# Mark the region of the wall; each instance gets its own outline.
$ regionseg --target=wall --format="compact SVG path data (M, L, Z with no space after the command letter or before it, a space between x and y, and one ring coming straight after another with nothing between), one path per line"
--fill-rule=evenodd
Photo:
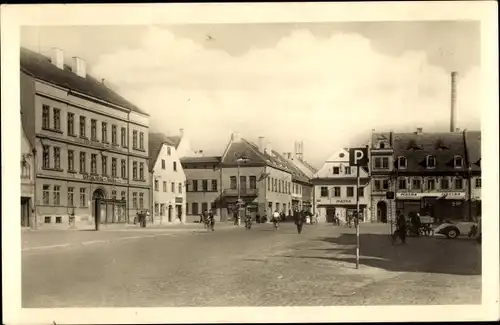
M285 193L279 193L271 189L267 186L268 179L273 179L283 180L290 184L290 191L292 187L292 177L290 173L267 166L266 169L266 173L269 173L269 175L265 181L266 194L265 199L265 207L261 207L266 209L261 212L261 208L259 206L259 212L267 214L268 218L276 209L276 203L279 203L280 206L279 211L284 211L282 210L284 203L286 206L286 210L290 210L292 202L292 194L285 191L282 191ZM269 207L269 203L272 203L272 208Z
M190 191L186 191L186 202L187 216L186 218L187 222L193 222L199 220L201 212L202 203L207 203L208 207L211 207L212 203L215 203L220 196L221 184L220 178L221 178L221 169L214 169L215 164L205 163L201 163L195 165L191 164L183 166L187 184L193 180L198 180L198 192L192 192L192 186L188 186ZM209 183L209 189L212 180L217 180L217 191L213 191L201 192L201 180L207 180ZM192 207L192 203L198 203L198 212L193 214ZM217 219L221 220L221 211L219 205L215 212L219 218ZM192 168L196 166L198 168ZM205 169L204 166L208 166Z
M162 223L169 222L168 213L169 206L172 206L173 211L173 215L170 221L173 222L186 222L186 190L185 188L186 176L183 169L174 147L169 145L163 144L159 153L153 169L153 178L151 186L153 190L153 200L152 213L155 217L155 220L161 221ZM161 204L164 204L165 208L165 214L160 210L158 214L155 210L155 204L158 204L161 210ZM181 206L182 212L180 220L177 219L177 211L176 204ZM155 188L155 180L158 180L158 192ZM165 169L162 168L162 161L165 161ZM164 191L163 182L166 182L166 191ZM173 166L174 161L176 164L176 171L174 171ZM174 183L174 191L172 191L172 183Z

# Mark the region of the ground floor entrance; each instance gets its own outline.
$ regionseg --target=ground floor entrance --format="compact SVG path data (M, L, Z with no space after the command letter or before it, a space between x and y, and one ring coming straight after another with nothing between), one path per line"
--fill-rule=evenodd
M356 214L357 209L355 205L319 205L316 210L318 214L318 220L321 221L331 223L336 222L338 219L342 224L353 218ZM368 216L367 213L367 205L360 205L359 207L360 221L366 221Z
M430 216L434 218L436 222L440 223L447 219L452 220L466 220L468 216L468 202L464 200L445 199L435 198L423 198L419 200L396 200L396 210L407 216L413 213L419 213L421 216L424 215Z
M31 208L31 197L21 197L21 227L28 227L30 226Z

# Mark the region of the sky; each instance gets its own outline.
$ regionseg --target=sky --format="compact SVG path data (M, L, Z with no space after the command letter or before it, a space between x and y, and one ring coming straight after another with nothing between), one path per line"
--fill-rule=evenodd
M277 152L292 152L296 140L304 141L304 158L319 168L329 156L340 148L365 145L373 128L379 131L414 131L418 126L427 131L448 131L450 115L450 72L458 71L457 116L458 128L480 129L480 24L473 21L443 21L439 22L393 22L269 24L205 24L138 26L66 26L22 27L21 45L47 55L53 46L63 49L67 59L77 55L86 61L88 72L108 85L150 114L152 130L175 136L182 127L195 150L201 149L208 155L221 155L233 132L239 132L241 136L255 142L263 135Z

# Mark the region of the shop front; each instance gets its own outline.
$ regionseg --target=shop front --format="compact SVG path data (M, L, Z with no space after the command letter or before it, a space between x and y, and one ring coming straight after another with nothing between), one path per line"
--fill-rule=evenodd
M420 215L427 215L435 218L437 222L441 222L446 219L455 220L464 220L467 214L465 201L466 195L465 191L461 192L420 192L422 193L408 192L396 193L396 210L407 216L411 213L420 213Z
M357 207L356 203L356 199L336 199L332 200L332 204L318 204L317 209L320 222L321 221L325 221L329 223L333 223L337 217L341 223L345 223L350 218L356 215ZM366 204L359 204L359 212L362 217L362 221L368 220L368 210Z

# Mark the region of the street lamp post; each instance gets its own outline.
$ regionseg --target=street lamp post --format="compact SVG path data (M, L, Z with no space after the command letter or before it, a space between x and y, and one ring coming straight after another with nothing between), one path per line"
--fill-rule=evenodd
M469 163L468 170L468 184L469 188L468 193L468 221L471 221L472 219L472 168L470 164Z
M241 215L241 202L240 204L241 196L241 191L240 172L240 164L249 162L251 160L247 157L243 156L239 156L236 160L237 164L237 174L238 194L238 198L237 202L238 210L238 218L237 223L238 227L240 225Z

